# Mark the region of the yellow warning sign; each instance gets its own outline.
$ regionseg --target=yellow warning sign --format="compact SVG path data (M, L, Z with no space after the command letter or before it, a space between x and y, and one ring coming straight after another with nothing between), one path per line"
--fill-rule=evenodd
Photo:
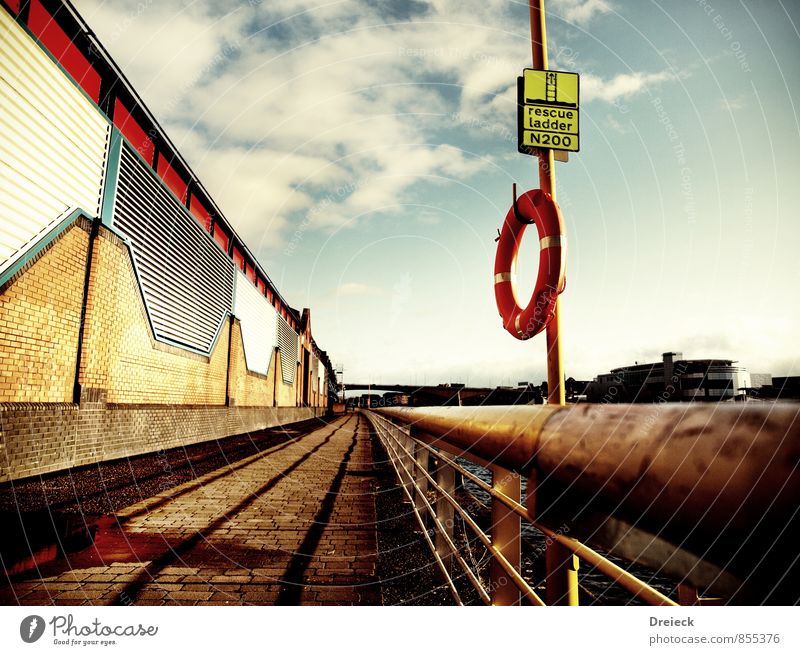
M579 151L579 74L559 71L524 69L523 76L518 79L518 150L526 154L537 154L535 149L542 148L572 151Z

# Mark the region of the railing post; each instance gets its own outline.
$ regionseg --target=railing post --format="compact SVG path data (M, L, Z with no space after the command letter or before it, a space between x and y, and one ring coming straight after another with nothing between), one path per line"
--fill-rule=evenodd
M579 605L578 586L578 579L577 574L579 566L579 559L568 549L555 541L547 540L545 552L546 574L546 597L548 605L562 605L575 606Z
M681 606L689 606L700 605L700 600L697 591L697 589L689 584L683 582L678 584L678 601Z
M409 491L409 484L405 473L403 467L405 463L405 456L402 449L404 442L404 436L397 424L391 423L389 428L389 432L392 444L393 459L395 459L397 471L400 483L406 492ZM402 503L408 502L408 497L404 494Z
M416 463L412 470L414 478L414 488L415 507L425 523L428 525L427 518L428 514L424 500L428 490L428 480L423 471L428 473L429 455L427 450L418 444L412 439L408 439L411 443L411 450L414 454Z
M409 493L408 498L412 499L415 497L414 486L414 472L413 457L408 453L413 451L413 445L405 431L398 427L400 448L400 457L406 470L406 488ZM413 501L409 501L415 506L417 505Z
M441 492L437 497L435 508L437 517L442 525L447 536L452 540L454 535L455 511L453 506ZM456 471L439 457L437 464L435 478L441 489L453 498L455 494ZM447 570L452 571L453 556L445 535L437 531L435 537L435 548Z
M495 498L491 500L491 539L493 547L519 572L521 563L521 520L519 516ZM520 601L520 591L493 557L490 566L490 593L493 605L518 605ZM516 502L520 502L521 484L519 475L498 466L492 466L492 487Z

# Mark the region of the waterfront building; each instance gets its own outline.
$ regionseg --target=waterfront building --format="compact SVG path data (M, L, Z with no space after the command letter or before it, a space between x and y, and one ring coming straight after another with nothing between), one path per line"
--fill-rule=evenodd
M750 375L745 367L737 366L735 360L719 359L684 359L681 352L667 352L662 355L662 361L620 367L599 375L587 387L586 393L588 402L654 402L743 400L746 396L746 390L751 387Z

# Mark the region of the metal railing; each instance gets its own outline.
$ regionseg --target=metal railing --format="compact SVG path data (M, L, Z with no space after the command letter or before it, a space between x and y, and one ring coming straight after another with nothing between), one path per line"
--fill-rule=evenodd
M484 604L579 604L578 565L581 561L644 603L658 605L701 604L716 596L715 602L778 603L797 602L798 554L791 535L797 534L800 495L800 405L779 403L715 404L390 408L365 411L385 449L444 580L456 602L462 605L466 583ZM524 521L540 531L544 542L544 580L531 580L520 571ZM491 499L488 532L458 498L466 496L456 483L457 475ZM659 590L610 558L629 561L671 583ZM471 562L471 543L480 543L490 559L487 576ZM460 462L463 458L491 472L491 484Z

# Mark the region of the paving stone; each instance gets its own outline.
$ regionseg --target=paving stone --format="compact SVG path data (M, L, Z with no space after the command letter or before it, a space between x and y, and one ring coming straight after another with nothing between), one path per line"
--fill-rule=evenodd
M98 531L92 560L86 552L70 557L67 570L44 581L36 579L15 584L13 589L0 589L0 601L9 604L91 603L154 604L376 604L381 600L376 576L377 546L373 480L348 474L348 470L366 471L372 467L372 447L366 420L354 415L339 418L293 442L254 457L227 472L222 468L119 511L111 526ZM96 552L113 554L106 565L98 566Z

